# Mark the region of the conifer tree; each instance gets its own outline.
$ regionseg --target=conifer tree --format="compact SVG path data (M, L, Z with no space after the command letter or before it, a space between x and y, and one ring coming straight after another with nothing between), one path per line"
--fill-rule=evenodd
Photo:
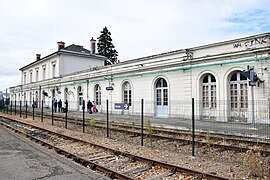
M101 34L98 38L97 48L99 56L100 55L102 55L108 58L113 64L117 62L117 59L118 53L115 49L114 44L113 46L112 41L111 34L107 28L108 27L104 27L102 31L101 30ZM105 65L107 65L112 64L109 62L105 61Z

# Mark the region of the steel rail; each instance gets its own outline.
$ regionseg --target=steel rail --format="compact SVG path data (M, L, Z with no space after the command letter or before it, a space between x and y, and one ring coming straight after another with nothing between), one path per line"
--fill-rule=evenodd
M264 146L270 146L270 143L258 141L255 141L245 140L244 137L240 137L236 136L236 138L221 137L221 135L220 134L216 135L211 133L212 136L210 136L211 139L215 139L217 141L218 139L228 141L239 142L248 144L247 147L242 146L238 146L229 144L229 145L224 144L220 144L212 142L210 142L212 143L195 140L195 144L201 146L209 146L219 148L223 150L232 150L238 152L252 150L252 146L259 146L257 145ZM183 142L188 145L192 143L192 141L188 139L173 137L174 136L169 136L161 135L153 133L152 137L156 138L163 139L175 140ZM162 129L153 129L159 132L167 134L170 133L177 136L180 135L190 135L189 132L183 131L179 132L170 131ZM125 133L131 133L137 135L135 136L140 136L141 134L140 133L133 130L121 129L119 129L115 127L110 127L110 130L112 130ZM115 123L117 124L111 124L113 125L139 129L139 127L133 126L135 125L129 126L125 124L121 124ZM260 153L264 154L268 156L270 155L270 151L265 148L262 148L267 150L256 150ZM79 125L81 120L78 118L72 117L71 119L69 116L68 120L73 120L74 122L70 121L68 122L72 123L76 123L75 122L75 119L79 120ZM59 116L54 116L55 121L59 120L63 120L63 117ZM207 135L198 134L195 136L203 137ZM105 128L105 126L98 126L96 125L97 128ZM98 123L103 124L106 122L98 121ZM52 117L49 115L44 115L50 117ZM241 139L235 139L237 138L243 138ZM116 122L111 122L114 123Z
M68 158L72 159L76 162L83 165L83 166L88 167L93 170L97 170L103 172L111 178L116 178L126 180L131 180L135 179L133 178L117 172L105 167L90 161L81 157L77 156L76 155L65 150L57 147L51 144L33 136L15 128L5 123L1 122L0 123L0 124L4 126L9 129L13 130L13 131L26 137L35 142L54 150L59 154L66 156Z
M162 162L147 158L139 156L113 149L112 148L96 144L83 140L65 135L57 132L46 129L33 125L20 121L12 119L8 117L6 117L0 116L1 117L17 123L20 123L27 126L30 126L37 129L44 131L57 136L78 142L89 144L89 145L108 150L112 152L117 155L120 155L128 157L134 160L145 162L150 164L166 168L171 170L173 173L178 172L184 173L202 178L205 178L211 180L226 180L229 178L221 177L215 175L204 173L186 168L181 167ZM93 163L90 167L92 166L97 169L103 172L102 170L106 167L99 167L100 165ZM81 161L79 157L78 161L87 164L87 160L82 158L82 160ZM111 176L115 176L116 177L118 176L115 171L111 171ZM29 137L29 136L35 140L35 142L37 138L34 137L28 134L25 136ZM68 156L74 157L76 162L76 159L77 161L76 155L72 154ZM69 153L64 150L60 149L57 151L66 153ZM6 123L0 121L0 124L3 125ZM54 146L50 144L50 147L51 145L53 149L56 149L57 147L54 148ZM41 141L45 143L47 143L39 139L36 141ZM104 169L105 173L109 173L105 170ZM25 134L27 134L21 131L19 131ZM91 165L92 162L89 161ZM15 130L18 131L20 130ZM112 170L107 170L110 171Z

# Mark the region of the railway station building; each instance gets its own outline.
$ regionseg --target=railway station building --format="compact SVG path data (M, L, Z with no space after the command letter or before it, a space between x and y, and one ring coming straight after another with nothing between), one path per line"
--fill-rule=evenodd
M191 118L191 99L195 98L195 113L197 118L211 121L254 122L269 123L270 113L270 68L269 64L270 48L270 33L266 33L190 48L177 50L145 57L125 61L105 66L105 61L110 61L105 57L96 54L95 40L90 40L90 50L74 44L66 47L64 42L58 42L58 51L43 57L37 55L36 60L20 69L21 73L21 84L10 88L11 100L21 101L24 106L28 102L35 102L36 106L40 108L42 100L44 107L50 108L52 99L68 101L70 110L78 111L82 109L83 100L90 100L95 102L100 113L106 112L106 100L109 100L109 109L111 113L135 115L139 115L141 110L141 99L144 99L145 114L150 116ZM129 105L129 110L121 110L113 108L115 103L125 103Z

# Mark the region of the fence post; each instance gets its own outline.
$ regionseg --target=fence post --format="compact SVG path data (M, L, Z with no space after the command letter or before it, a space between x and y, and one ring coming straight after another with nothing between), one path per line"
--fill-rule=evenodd
M4 100L2 98L1 103L1 111L4 112Z
M194 156L195 152L195 140L194 142L195 138L195 117L194 112L195 114L194 98L192 98L192 156Z
M141 146L143 146L144 132L143 133L144 129L144 116L143 118L144 115L144 111L143 113L144 104L143 106L144 102L144 99L141 99Z
M26 102L26 119L27 117L27 106L28 108L27 100Z
M85 131L85 100L83 100L83 105L82 106L83 110L82 108L83 112L82 110L83 114L83 124L82 122L83 128L83 134Z
M54 119L53 121L54 112L53 114L54 109L53 108L54 100L52 100L52 107L51 105L52 112L52 116L51 117L52 121L52 125L54 125L54 121L53 123Z
M35 107L34 103L34 99L33 102L32 107L32 111L33 121L34 119L34 109Z
M1 102L1 111L4 112L4 99L2 99Z
M42 99L41 110L41 122L43 122L43 101Z
M17 104L15 99L15 103L14 101L15 105L14 109L15 113L15 117L16 115L16 106Z
M19 110L20 114L20 118L21 116L21 107L22 101L20 99L20 112Z
M12 99L10 102L11 107L10 108L10 112L12 116Z
M66 104L66 108L64 109L66 109L65 114L65 127L67 130L67 119L68 105L68 101L66 99L66 103L64 104Z
M8 115L8 101L6 99L6 107L7 109L6 110Z
M109 136L109 103L107 98L106 102L106 106L107 120L107 139Z

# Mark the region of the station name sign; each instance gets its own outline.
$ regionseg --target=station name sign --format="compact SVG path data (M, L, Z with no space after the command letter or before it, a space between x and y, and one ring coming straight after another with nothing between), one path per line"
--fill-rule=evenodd
M267 36L263 36L265 37L260 37L249 40L242 42L235 43L233 44L233 48L249 48L254 46L259 45L267 44L269 41L269 37Z
M113 87L111 86L107 87L106 88L107 91L112 91L113 89Z

